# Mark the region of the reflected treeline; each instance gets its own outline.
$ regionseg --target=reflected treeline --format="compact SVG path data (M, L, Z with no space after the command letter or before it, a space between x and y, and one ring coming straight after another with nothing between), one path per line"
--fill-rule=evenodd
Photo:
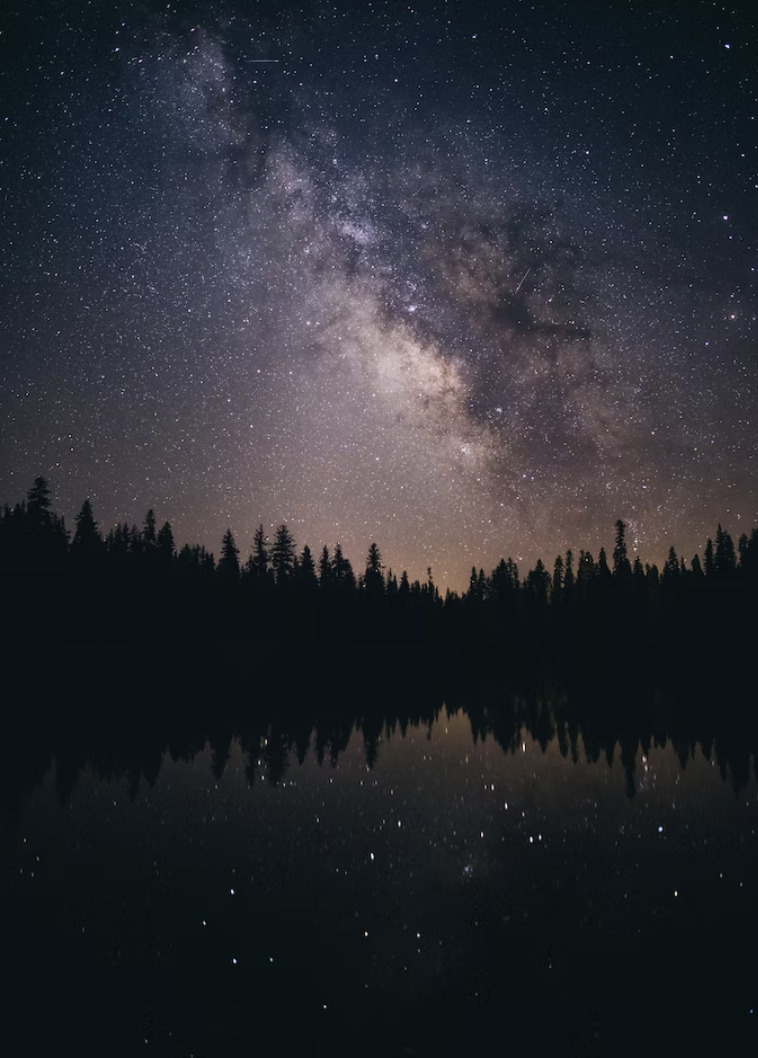
M564 755L619 758L632 794L638 753L671 742L684 765L699 745L740 790L748 780L758 718L753 670L758 608L758 530L741 536L736 546L723 527L688 564L672 550L663 571L628 557L623 522L616 522L613 556L566 553L549 572L541 562L523 578L510 558L488 574L473 569L468 591L441 596L429 571L423 585L385 571L377 545L370 545L364 571L357 575L340 547L298 551L285 524L269 543L262 526L254 533L250 557L242 564L231 531L225 535L218 562L201 547L175 549L171 526L148 512L142 528L121 526L102 536L89 503L83 503L73 536L53 510L48 482L38 477L24 501L0 511L0 573L6 737L1 775L3 807L12 813L54 765L59 794L66 799L86 765L104 780L127 777L132 791L157 777L165 754L188 761L210 745L213 774L220 779L235 739L243 748L249 781L262 773L275 783L312 748L319 760L336 762L356 727L364 741L367 765L374 766L383 740L416 725L431 725L444 709L467 713L475 738L492 737L507 751L532 737L544 748L555 738Z
M154 785L166 755L175 761L191 762L199 754L210 749L210 770L214 781L221 782L235 742L242 748L246 780L252 789L264 779L275 785L287 779L311 753L323 767L336 765L355 731L362 742L367 767L378 763L388 741L404 737L409 728L431 732L434 724L461 711L469 720L474 741L491 737L507 754L520 751L523 742L537 741L544 752L554 740L565 758L618 765L630 797L636 792L639 760L655 747L673 746L683 769L697 752L714 761L737 793L745 787L758 760L758 723L755 710L744 710L737 687L718 691L701 684L649 685L605 678L564 684L517 685L499 678L466 675L459 669L406 664L402 669L382 669L370 661L350 679L315 679L293 666L274 684L240 671L177 682L156 669L150 681L130 674L115 653L57 659L57 670L22 664L6 677L2 768L0 772L0 803L7 821L19 815L30 793L52 773L60 801L66 802L86 768L103 781L127 781L131 798L143 784Z

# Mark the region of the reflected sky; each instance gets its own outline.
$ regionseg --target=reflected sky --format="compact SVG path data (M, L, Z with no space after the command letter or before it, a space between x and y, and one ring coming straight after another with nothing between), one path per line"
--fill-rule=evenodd
M292 755L277 786L270 782L262 745L250 787L246 755L236 741L219 783L213 779L210 747L188 762L166 759L153 787L142 781L133 800L126 781L103 783L87 769L63 808L56 799L53 776L33 794L15 832L3 834L3 897L10 914L5 947L26 968L96 968L104 983L125 972L140 1001L129 1000L129 1032L161 1046L251 1031L250 1012L285 1014L294 1002L311 1029L355 1025L374 1011L392 1009L385 1054L409 1038L422 1050L431 1019L450 1028L467 1016L494 1017L517 1001L535 1003L547 996L577 1005L706 994L745 1031L753 1004L754 958L739 940L755 922L757 793L754 779L738 796L699 751L683 771L671 747L637 757L637 796L627 797L622 765L566 760L554 739L544 752L530 738L509 755L491 738L473 743L469 721L462 712L424 727L382 736L375 767L367 769L362 735L354 732L335 766L309 750L302 765ZM185 1004L192 997L215 1018L188 1026ZM287 1039L301 1030L285 1020L280 1027ZM581 1019L575 1031L607 1031Z

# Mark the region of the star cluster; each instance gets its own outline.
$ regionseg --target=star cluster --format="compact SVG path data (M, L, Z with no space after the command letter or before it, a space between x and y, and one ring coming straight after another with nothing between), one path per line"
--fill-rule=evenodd
M257 524L288 523L300 544L340 543L359 565L373 538L389 564L418 577L431 564L438 583L462 588L473 563L489 568L507 553L530 563L572 546L598 549L622 516L644 558L660 561L671 542L691 554L720 521L736 533L758 522L756 353L757 169L755 15L740 6L651 4L630 12L556 0L543 4L426 5L313 3L299 6L121 3L95 14L85 3L34 4L3 14L0 26L0 202L5 248L0 267L0 500L17 500L38 472L50 477L59 508L71 516L88 495L103 525L140 520L148 506L173 523L177 538L216 548L229 524L244 552Z

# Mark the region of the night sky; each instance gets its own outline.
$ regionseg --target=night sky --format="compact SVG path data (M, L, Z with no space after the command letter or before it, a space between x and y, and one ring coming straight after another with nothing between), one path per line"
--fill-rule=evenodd
M567 548L612 546L614 519L622 517L643 559L661 562L671 542L689 558L721 522L735 537L758 523L758 101L758 34L755 4L697 2L391 3L101 3L10 0L0 12L0 503L21 500L36 474L46 475L68 526L87 495L104 530L121 521L141 523L149 506L173 525L178 544L200 542L216 552L229 525L245 558L256 526L287 522L299 546L340 543L358 570L373 539L392 569L462 589L473 563L490 570L503 555L530 565Z

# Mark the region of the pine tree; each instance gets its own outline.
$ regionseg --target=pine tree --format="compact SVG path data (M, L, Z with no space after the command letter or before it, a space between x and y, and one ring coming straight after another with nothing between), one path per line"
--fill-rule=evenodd
M32 487L28 492L23 519L19 520L19 529L22 521L25 543L21 545L21 551L26 553L26 558L35 565L45 568L58 567L64 565L68 547L68 536L63 519L51 512L51 498L49 484L43 476L37 476Z
M518 590L520 586L519 572L517 564L510 556L506 563L506 567L510 583L514 590Z
M431 565L427 569L427 579L423 588L426 601L430 604L437 604L440 600L439 592L434 582Z
M366 593L370 598L377 599L382 597L384 593L384 580L382 572L382 565L380 552L376 543L372 543L369 548L366 563L366 567L364 577L364 585Z
M175 544L172 529L170 522L166 521L160 529L157 535L156 544L157 550L159 554L164 561L170 561L175 555Z
M477 601L477 593L478 579L477 570L474 564L471 569L469 580L469 585L467 595L468 600L472 602Z
M672 587L679 583L681 572L681 568L677 554L673 545L672 545L669 550L666 562L661 575L662 584L667 587Z
M404 602L408 600L410 593L410 587L408 575L406 570L403 570L401 574L398 590L398 599L400 602Z
M389 569L387 574L386 593L388 601L394 601L397 597L399 591L397 578L393 573L391 569Z
M272 549L271 560L277 586L282 587L291 580L294 571L295 561L295 540L284 522L276 530Z
M514 582L512 567L512 559L509 558L508 562L501 558L501 560L493 571L490 577L491 594L498 602L501 606L505 605L512 596L516 586Z
M44 531L50 526L51 518L51 499L49 486L47 480L39 475L34 481L32 488L27 492L26 511L27 520L33 529L40 529Z
M331 586L333 579L333 572L330 554L327 545L323 545L319 560L319 585L321 589L327 589Z
M550 575L541 558L538 558L534 568L528 573L526 586L530 593L540 602L546 602L549 588L551 581Z
M72 551L82 556L93 556L99 553L104 545L97 524L94 518L92 506L89 499L85 499L80 510L75 519L76 527L72 544Z
M147 551L151 551L155 549L157 541L156 534L156 517L152 508L147 511L142 532L142 538L143 550Z
M707 578L712 578L715 574L715 564L713 542L710 536L707 540L704 555L704 571Z
M577 579L577 586L585 592L596 576L596 568L592 554L589 551L581 550L578 564Z
M270 558L268 548L268 542L262 522L254 534L253 549L248 565L248 569L254 583L261 586L268 578Z
M341 590L348 591L352 591L356 586L355 576L350 561L344 555L340 544L338 542L335 547L334 555L332 563L332 571L333 581Z
M481 601L485 601L489 595L489 588L488 581L483 568L480 567L477 580L477 591L478 597Z
M177 566L183 579L191 577L195 575L199 572L199 565L197 552L197 548L193 548L189 544L185 543L178 553L177 560Z
M568 598L572 592L575 586L575 577L573 567L573 553L571 549L567 549L566 555L564 577L564 595Z
M109 532L106 543L108 552L120 561L131 552L131 535L128 523L124 522L115 526L116 527Z
M717 529L715 561L715 573L720 578L728 578L732 576L736 569L736 558L734 546L731 536L719 524Z
M303 547L297 569L297 580L299 585L308 591L318 587L315 564L311 551L307 544Z
M344 559L344 573L342 581L342 586L345 591L350 592L354 591L356 587L356 580L352 565L346 556Z
M604 547L601 547L598 558L597 569L597 576L601 584L607 584L610 580L612 576L610 569L608 565L606 552Z
M564 583L564 566L562 557L559 555L555 558L552 582L552 598L556 603L560 601L562 594Z
M627 579L631 573L631 566L628 558L625 537L625 532L626 526L620 518L615 524L616 533L615 538L615 544L613 554L613 573L616 578L621 579Z
M219 576L228 583L235 583L239 578L240 571L239 560L239 550L236 546L232 531L229 527L224 535L222 542L221 555L218 565L217 571Z
M332 562L332 571L334 581L339 584L344 580L345 572L345 558L339 541L336 545Z

